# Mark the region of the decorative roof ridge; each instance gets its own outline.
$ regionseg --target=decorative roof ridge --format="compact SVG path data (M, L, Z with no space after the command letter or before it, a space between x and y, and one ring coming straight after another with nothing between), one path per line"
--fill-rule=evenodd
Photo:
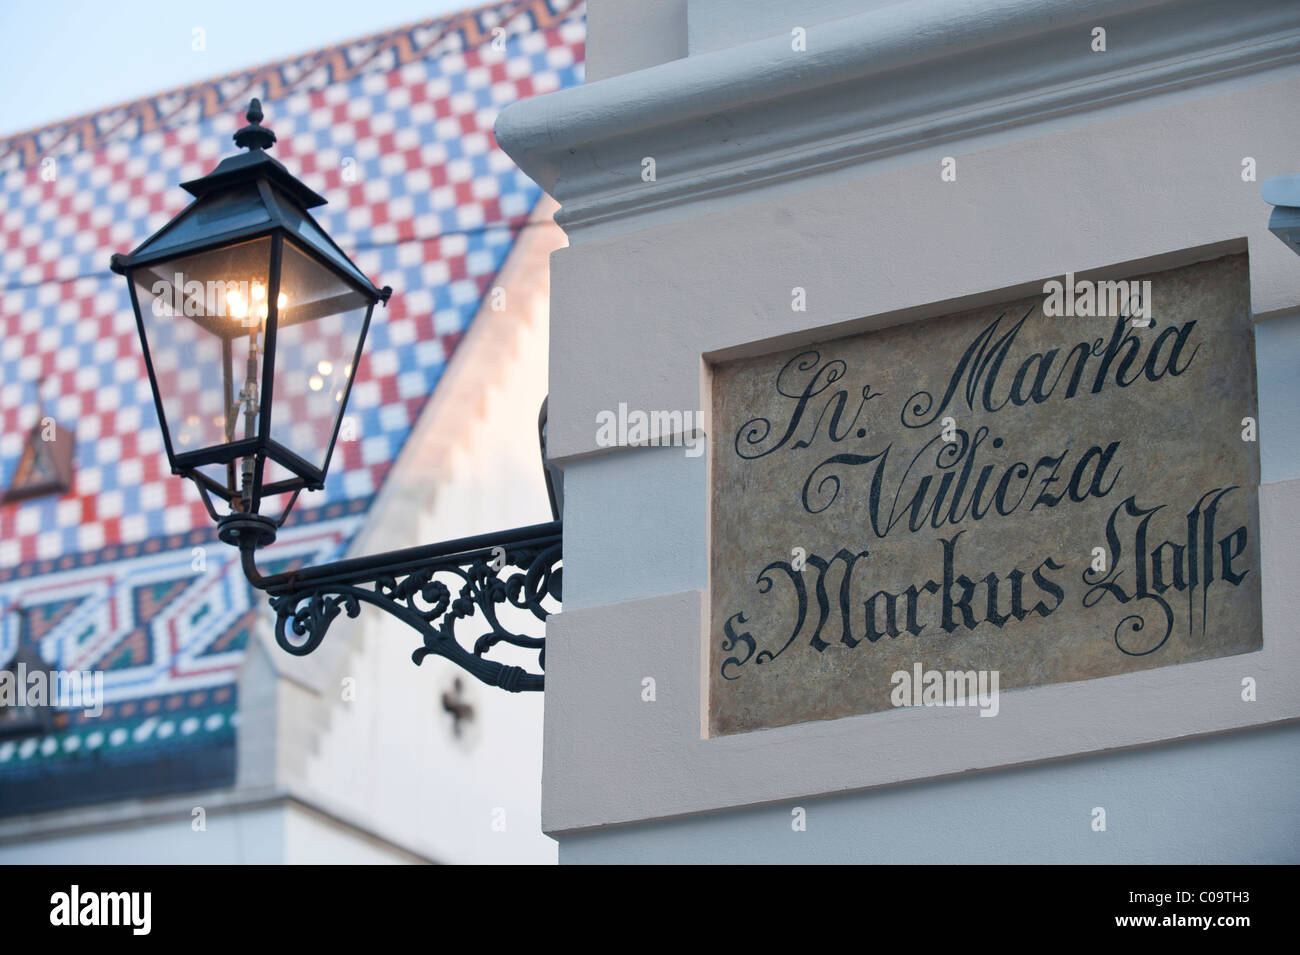
M586 0L497 0L488 4L372 34L107 107L42 126L0 137L0 172L32 166L41 155L60 154L94 148L123 135L127 129L136 135L168 127L182 112L197 106L201 120L238 105L242 108L259 88L262 99L276 99L292 93L322 67L330 72L329 84L371 71L373 65L385 52L395 51L399 65L424 57L429 50L459 32L466 48L485 41L495 26L506 26L524 16L530 17L532 30L545 29L581 10ZM370 44L374 47L356 63L347 62L347 52ZM437 34L412 43L415 34L436 29ZM284 75L289 68L296 72L292 77Z

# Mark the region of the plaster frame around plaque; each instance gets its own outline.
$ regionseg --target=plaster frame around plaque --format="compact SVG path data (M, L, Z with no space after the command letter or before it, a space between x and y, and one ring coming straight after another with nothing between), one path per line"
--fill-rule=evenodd
M581 700L582 724L592 730L572 740L560 732L574 723L574 704L545 707L543 830L554 835L606 826L878 789L1300 721L1300 654L1295 622L1300 614L1300 477L1260 485L1263 649L1257 652L1076 682L1025 688L1006 693L997 719L981 719L975 707L911 708L802 723L716 737L707 735L710 561L703 560L705 589L689 588L595 605L576 605L548 620L548 696L554 701ZM932 318L1040 292L1050 277L695 354L699 403L709 435L712 401L710 363ZM1127 277L1248 251L1244 237L1192 247L1076 273L1079 278ZM640 687L645 674L656 674L659 701L650 707L626 686ZM1240 700L1240 676L1254 675L1261 683L1258 703ZM701 500L704 519L698 546L710 548L711 506ZM712 474L706 459L700 495L711 496ZM591 773L601 773L602 786L590 787Z
M1186 682L1189 668L1229 667L1258 678L1268 671L1280 633L1270 625L1270 595L1285 578L1269 559L1277 550L1264 548L1271 525L1265 489L1271 486L1261 482L1256 491L1260 520L1261 619L1264 643L1258 651L1072 682L1003 689L1002 698L1042 700L1050 704L1055 698L1070 699L1081 690L1096 692L1095 706L1109 709L1134 696L1127 688L1135 677L1151 678L1163 690ZM701 355L701 402L707 434L712 436L713 372L715 364L776 353L968 311L1041 294L1045 282L1060 278L1059 274L1029 282L889 313L743 344ZM835 726L870 726L872 731L925 713L958 712L963 708L928 708L879 711L711 736L709 726L709 669L711 665L713 541L714 460L711 452L706 461L707 584L701 600L698 713L701 739L712 745L776 734L811 733ZM1076 280L1118 280L1186 266L1235 254L1250 255L1245 237L1074 273ZM1137 741L1117 742L1121 747L1199 735L1166 732ZM1278 721L1243 719L1221 729L1228 730ZM1048 759L1095 751L1093 747L1039 756ZM1031 756L983 767L990 769L1036 760ZM1280 486L1295 485L1296 498L1300 501L1300 480L1280 482ZM1224 690L1233 691L1240 700L1240 679ZM948 726L950 720L939 718L933 726ZM1288 719L1300 718L1299 710Z

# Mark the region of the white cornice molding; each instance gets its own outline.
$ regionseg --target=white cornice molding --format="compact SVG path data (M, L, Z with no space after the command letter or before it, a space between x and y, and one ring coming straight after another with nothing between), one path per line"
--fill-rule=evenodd
M570 235L596 223L836 168L885 155L1300 62L1300 4L1290 0L999 0L919 0L807 27L807 51L794 53L787 35L683 59L513 104L497 119L496 137L506 152L563 206L555 218ZM1107 30L1107 52L1091 51L1091 30L1098 25ZM656 182L644 182L640 174L643 156L656 158Z
M351 835L416 863L431 863L435 858L403 842L397 836L318 795L292 785L242 789L230 788L202 790L187 794L113 800L86 804L48 812L19 815L0 820L0 848L50 839L73 839L109 833L118 830L171 823L189 829L195 807L202 807L207 815L247 814L269 809L298 808Z

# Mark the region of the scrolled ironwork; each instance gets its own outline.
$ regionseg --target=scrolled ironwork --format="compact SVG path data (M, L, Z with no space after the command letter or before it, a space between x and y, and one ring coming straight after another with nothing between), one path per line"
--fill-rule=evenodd
M230 519L223 528L226 538L240 545L248 581L267 593L276 615L275 642L288 653L301 656L315 651L338 616L358 617L362 603L377 607L419 632L423 644L411 654L417 666L432 654L449 660L486 684L515 692L543 690L546 639L509 628L499 617L503 606L526 611L543 624L561 601L562 542L560 521L367 558L344 560L294 573L263 576L256 568L254 554L266 541L266 530L254 516ZM487 657L501 643L538 652L537 672Z

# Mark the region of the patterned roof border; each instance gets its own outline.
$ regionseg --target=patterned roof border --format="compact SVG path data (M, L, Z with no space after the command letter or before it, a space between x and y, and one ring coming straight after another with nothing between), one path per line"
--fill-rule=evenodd
M193 122L229 110L256 95L271 101L300 89L342 82L372 70L388 70L428 56L433 47L457 38L466 49L491 39L493 28L501 27L510 32L545 29L582 10L586 0L506 0L375 34L101 110L0 139L0 172L26 168L43 157L93 149L112 139L137 136L179 122Z
M58 557L27 561L12 567L0 567L0 585L13 581L36 578L64 571L151 555L156 553L218 543L217 526L213 524L181 532L152 536L145 540L113 544L100 548L65 554ZM295 525L307 526L314 523L366 512L374 501L375 494L346 500L334 501L313 507L305 507L294 512ZM0 600L0 611L4 607Z

